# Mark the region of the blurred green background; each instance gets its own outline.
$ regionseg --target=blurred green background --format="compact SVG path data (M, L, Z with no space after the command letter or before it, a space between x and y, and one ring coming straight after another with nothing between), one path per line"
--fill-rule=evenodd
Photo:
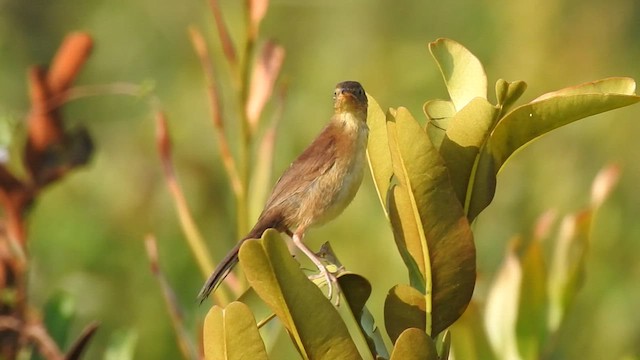
M423 122L422 104L427 99L448 97L439 74L428 52L426 43L445 36L464 44L484 63L489 79L491 100L496 79L524 80L530 85L523 98L526 102L547 91L609 76L629 76L640 80L640 2L635 0L407 1L328 0L324 1L273 0L261 29L262 39L275 38L287 51L281 78L290 84L277 144L274 179L319 131L330 116L332 87L341 80L359 80L383 107L406 106ZM136 359L172 359L180 356L159 287L150 272L142 240L149 231L157 235L161 265L184 308L186 325L196 338L207 306L199 306L194 299L203 280L185 243L162 173L154 142L154 121L145 101L123 96L102 96L73 102L64 107L67 121L88 126L98 147L91 165L73 174L44 193L30 215L31 301L38 308L52 295L65 290L75 299L79 311L74 334L93 319L102 324L87 358L100 358L113 336L131 331L137 334ZM29 64L47 64L66 33L76 30L88 31L96 41L94 52L76 84L101 84L119 81L152 84L168 115L174 143L175 164L192 211L216 260L236 241L233 198L221 166L210 118L202 72L186 31L190 24L202 29L216 55L216 68L223 85L228 86L227 65L222 58L208 2L202 0L166 3L155 1L0 0L0 140L5 147L11 140L19 142L28 103L25 72ZM528 234L542 211L555 208L561 214L581 208L588 200L590 182L603 165L614 162L622 167L621 183L597 216L584 287L562 333L558 359L611 359L640 354L640 226L639 105L573 123L550 134L518 153L499 176L496 200L475 222L479 280L475 294L480 302L504 254L506 242L515 234ZM369 175L360 192L343 216L306 236L313 249L328 239L346 267L369 278L375 285L369 305L381 324L383 299L392 284L408 282ZM243 37L243 1L221 0L221 6L235 40ZM222 98L232 101L230 88L222 87Z

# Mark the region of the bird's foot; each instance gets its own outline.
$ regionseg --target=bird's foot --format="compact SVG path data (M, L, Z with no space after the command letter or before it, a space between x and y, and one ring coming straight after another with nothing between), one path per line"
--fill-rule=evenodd
M336 301L335 303L337 307L339 304L339 288L336 276L328 270L326 265L322 262L320 258L302 243L302 233L295 232L293 235L292 239L294 243L316 266L320 272L318 275L320 277L324 277L326 281L328 290L327 296L330 301L334 295L334 287L335 285Z
M318 267L319 273L309 276L309 279L313 281L323 278L326 283L327 287L327 297L329 300L334 299L335 306L339 306L340 302L340 288L338 282L337 277L335 273L330 271L327 265L321 264L316 267ZM339 272L342 269L338 269Z

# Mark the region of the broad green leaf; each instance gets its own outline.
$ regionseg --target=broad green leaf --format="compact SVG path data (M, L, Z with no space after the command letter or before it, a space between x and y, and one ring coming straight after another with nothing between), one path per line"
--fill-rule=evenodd
M413 195L406 185L406 175L403 167L398 144L395 118L396 110L390 110L387 114L388 147L390 151L396 183L392 185L388 195L388 212L396 244L408 270L410 282L412 286L428 296L427 302L431 305L431 277L430 266L425 266L425 260L429 262L428 254L424 253L423 248L426 241L424 231L417 216L418 212ZM429 283L429 290L427 290L427 279ZM401 178L405 180L399 182Z
M370 283L362 276L352 273L345 273L338 278L341 290L344 294L348 303L348 305L352 313L358 318L362 315L366 302L371 294L372 289Z
M270 356L276 356L272 352L277 349L277 351L288 351L289 355L286 357L299 356L286 330L282 324L277 318L271 309L258 295L252 287L248 287L246 290L237 300L247 305L251 310L257 322L258 327L261 331L261 337L266 349ZM277 347L279 341L284 342L283 346ZM286 342L280 340L283 336L287 338Z
M518 100L527 88L527 84L523 81L508 82L500 78L496 83L496 97L498 105L501 109L501 113L506 113L511 106Z
M452 40L441 38L429 44L429 49L438 66L443 77L452 102L455 104L455 108L458 112L474 98L481 97L486 99L487 95L487 79L482 65L478 59L468 50L460 44Z
M453 352L457 359L474 360L496 360L497 358L491 349L483 323L482 316L476 302L472 301L467 308L463 315L451 326L450 331L455 339L452 343Z
M538 137L552 130L580 119L607 111L630 105L640 101L640 97L632 94L633 86L629 86L626 79L617 79L622 85L612 80L604 81L610 88L616 84L626 89L626 93L586 94L560 95L547 98L517 107L499 121L482 151L479 159L472 192L469 196L468 218L471 222L492 200L495 193L496 175L507 160L514 152Z
M554 97L561 96L593 94L625 94L630 95L634 94L637 85L633 79L625 77L612 77L580 84L544 94L533 100L532 102L540 101Z
M489 292L487 296L484 320L487 333L487 338L493 349L496 354L500 354L502 359L521 359L518 349L516 335L516 322L518 315L518 304L522 280L522 267L512 245L508 250L503 263L491 285Z
M423 111L425 115L429 121L447 119L453 117L456 113L455 105L451 101L445 100L435 99L437 100L430 100L424 103L423 107ZM446 130L446 127L443 129Z
M401 333L410 328L416 328L421 329L424 333L426 330L426 304L424 295L412 287L404 284L399 284L392 288L386 298L384 308L385 327L388 335L395 344Z
M519 352L523 359L539 359L540 355L541 345L545 343L547 332L548 302L546 266L543 257L542 247L539 241L530 242L521 258L522 276L519 300L519 305L518 316L516 324L516 333L518 341Z
M254 359L268 359L266 351L252 313L246 305L240 302L236 301L223 308L214 305L209 311L205 319L203 331L203 342L205 355L205 359L209 360Z
M392 353L391 360L438 360L438 357L435 345L430 337L422 330L414 328L411 328L406 330L399 336Z
M431 269L429 264L425 267L425 260L422 256L423 252L423 244L427 242L420 221L415 216L417 212L414 208L413 202L406 188L399 185L396 185L391 188L389 195L389 214L394 238L400 254L408 270L409 274L410 284L424 294L428 295L428 303L432 304L431 295ZM427 284L426 279L429 280L429 290L427 290ZM429 261L428 254L426 260Z
M440 153L446 164L449 171L452 186L461 205L465 206L466 195L474 172L481 148L489 136L498 115L498 108L490 104L485 98L475 98L455 115L451 120L444 139L440 148Z
M425 132L405 108L399 108L394 117L389 113L387 126L389 139L389 144L394 171L398 184L392 188L390 199L390 215L395 237L401 254L408 252L424 276L425 282L425 298L427 314L426 332L435 335L447 327L461 315L469 301L475 284L475 252L472 233L462 208L451 185L447 168L437 150L430 141ZM405 260L409 268L414 264Z
M298 263L292 258L279 234L273 230L267 230L261 240L249 240L244 243L239 252L240 263L248 281L262 299L267 303L287 329L304 359L361 359L356 346L353 342L345 325L334 307L317 286L310 281L301 270Z
M247 305L251 310L258 322L259 323L265 319L269 318L273 316L273 311L265 304L252 287L248 287L245 291L237 300Z
M372 176L380 202L387 218L388 218L387 207L387 193L393 172L389 150L386 123L386 116L374 98L368 95L368 112L367 123L370 130L368 140L367 155Z
M341 299L339 310L342 315L346 325L351 328L357 327L360 337L351 330L352 338L356 344L360 349L365 344L372 358L379 356L385 358L389 357L381 332L375 323L373 317L365 305L371 293L371 284L362 276L352 273L341 273L338 279L341 291L344 296ZM351 323L355 323L354 327Z
M454 105L451 101L441 100L429 100L423 106L423 110L428 121L426 125L426 131L431 141L436 148L440 148L445 133L448 128L451 119L456 113Z

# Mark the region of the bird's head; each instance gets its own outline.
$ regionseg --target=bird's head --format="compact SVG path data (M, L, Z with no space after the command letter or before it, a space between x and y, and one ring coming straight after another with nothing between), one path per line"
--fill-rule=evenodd
M361 84L355 81L346 81L337 84L334 93L334 108L336 113L347 112L366 112L368 103L367 96Z

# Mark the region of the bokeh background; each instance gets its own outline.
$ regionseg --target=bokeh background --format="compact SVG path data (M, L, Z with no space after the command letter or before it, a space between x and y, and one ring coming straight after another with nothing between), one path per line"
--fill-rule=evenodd
M330 116L332 87L341 80L359 80L383 107L407 106L421 122L423 101L447 96L441 77L427 50L427 42L446 36L466 45L484 64L489 78L491 100L496 79L523 80L530 84L523 101L551 90L609 76L629 76L640 80L640 2L635 0L411 1L328 0L324 1L273 0L261 28L261 40L274 39L287 49L281 78L289 88L277 142L274 179L313 138ZM102 324L87 358L101 358L109 343L120 337L136 340L135 356L140 359L171 359L180 357L162 295L146 261L143 238L149 231L157 235L161 265L185 310L185 322L195 338L207 307L196 304L195 296L203 280L181 232L156 153L152 112L144 100L121 96L102 96L69 103L64 110L69 123L82 123L90 129L98 148L91 164L44 192L30 215L31 301L37 308L58 292L68 292L77 304L76 332L93 319ZM66 32L84 29L94 37L96 49L76 84L102 84L123 81L151 86L169 116L178 174L192 211L215 259L220 259L236 239L233 198L222 169L209 114L202 69L188 38L187 26L194 25L203 30L215 55L224 101L233 101L210 9L205 0L166 2L151 1L0 0L0 146L20 143L28 102L25 78L28 64L47 64ZM620 184L597 216L584 287L569 318L557 359L611 359L640 355L640 192L640 141L640 106L634 106L573 123L548 135L516 154L499 176L496 199L474 224L478 253L477 299L481 300L504 255L506 244L516 234L529 234L541 212L554 208L561 214L579 209L588 202L590 182L602 166L615 162L623 169ZM307 241L314 249L327 239L348 269L362 274L375 284L369 307L380 322L384 298L391 285L407 281L404 267L397 253L369 175L352 205L335 221L308 234ZM243 1L221 0L222 10L234 38L243 36ZM234 139L233 114L227 119Z

